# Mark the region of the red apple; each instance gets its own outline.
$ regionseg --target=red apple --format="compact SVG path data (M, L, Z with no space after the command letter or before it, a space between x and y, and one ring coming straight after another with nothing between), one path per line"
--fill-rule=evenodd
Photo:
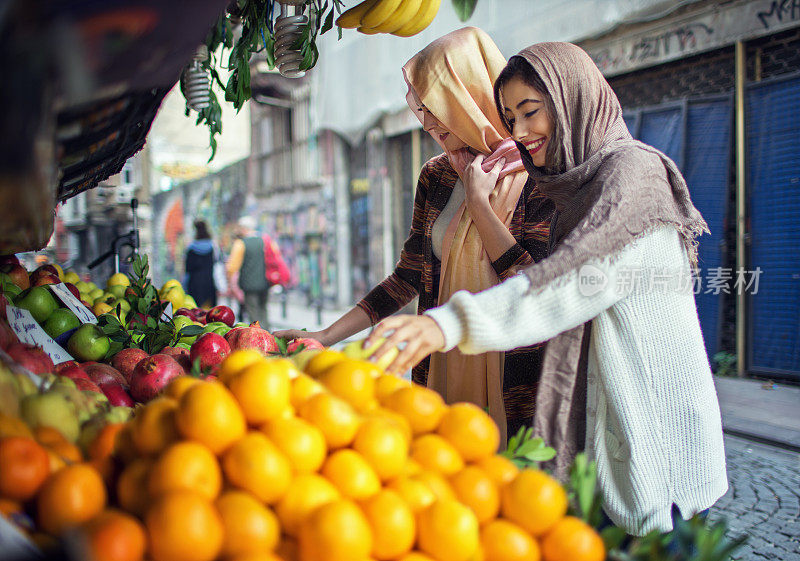
M140 361L135 368L131 381L130 394L136 401L146 402L157 396L171 380L185 374L183 369L172 357L162 354L155 354Z
M10 263L0 267L0 272L8 274L12 281L22 290L24 290L30 287L30 279L26 270L21 265Z
M34 346L19 342L10 344L6 349L7 354L16 362L34 374L40 375L53 372L54 366L51 358L43 351L41 347Z
M11 254L9 255L4 255L0 256L0 267L7 264L11 264L20 265L19 260L15 255Z
M45 272L41 274L31 278L31 282L32 286L42 286L50 284L59 284L61 281L57 275L50 274L50 273Z
M220 305L212 308L206 315L206 323L216 322L220 322L224 323L230 327L232 327L235 321L235 317L233 312L228 306Z
M135 402L122 385L113 383L106 383L99 386L102 392L113 406L120 406L133 407L135 406Z
M248 348L256 349L266 355L280 351L273 335L267 331L260 328L259 322L255 322L248 327L237 327L228 332L225 337L229 344L232 350L236 350Z
M194 320L194 318L192 312L187 308L182 307L175 311L173 315L176 316L184 316L189 317L189 318Z
M136 365L140 361L149 356L144 350L136 348L127 348L121 350L112 357L111 365L118 370L129 384Z
M89 376L90 379L98 385L113 382L124 386L128 386L128 383L123 375L115 368L109 365L98 363L87 363L89 362L81 364L83 368Z
M291 354L298 350L298 348L302 345L304 350L320 349L324 349L324 346L318 341L314 339L310 338L299 338L291 341L287 346L287 353Z
M37 274L47 273L52 274L58 277L59 273L57 268L51 264L44 264L34 270L31 274Z
M200 369L205 370L208 368L216 366L222 362L231 351L231 347L223 337L215 333L211 332L202 335L195 341L190 350L190 360L193 365L198 358L200 361Z

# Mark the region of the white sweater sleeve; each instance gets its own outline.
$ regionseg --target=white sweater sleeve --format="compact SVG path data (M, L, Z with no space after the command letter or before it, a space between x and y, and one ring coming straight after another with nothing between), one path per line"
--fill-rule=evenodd
M496 286L476 294L458 290L445 305L424 312L437 322L445 337L445 352L457 346L465 354L477 354L490 351L502 351L544 342L593 318L626 296L625 285L627 276L640 267L641 259L637 251L637 242L632 242L615 256L589 262L552 282L543 289L533 292L529 291L530 281L527 275L522 273Z

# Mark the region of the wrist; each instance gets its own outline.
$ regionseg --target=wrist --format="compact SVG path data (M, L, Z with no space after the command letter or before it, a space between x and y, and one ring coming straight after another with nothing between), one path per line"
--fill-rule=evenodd
M472 211L477 210L484 210L490 207L488 194L486 195L481 194L479 195L471 195L466 198L466 204L468 208Z

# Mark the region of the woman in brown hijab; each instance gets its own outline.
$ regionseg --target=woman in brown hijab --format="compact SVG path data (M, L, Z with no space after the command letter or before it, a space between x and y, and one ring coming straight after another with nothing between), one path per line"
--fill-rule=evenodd
M728 489L719 408L699 324L692 288L691 270L696 262L696 237L706 230L706 224L692 204L685 181L674 163L658 150L631 139L615 94L587 54L574 44L541 43L524 50L510 60L495 84L495 103L521 153L526 168L540 190L557 206L551 225L549 256L506 282L479 294L456 293L445 306L427 311L424 317L398 317L385 320L373 331L372 339L393 332L376 357L392 344L407 343L389 370L398 371L431 351L459 347L463 353L487 352L548 341L536 401L534 430L559 452L551 467L563 479L577 451L585 450L596 462L605 511L613 522L634 534L671 529L673 504L685 518L710 507Z
M394 272L375 288L356 307L323 331L311 334L294 330L275 333L283 337L312 337L327 345L335 344L394 313L419 295L418 314L447 300L458 290L478 292L497 284L521 268L546 256L549 219L555 207L536 190L523 166L520 154L494 107L493 83L507 62L487 33L471 26L438 38L415 56L402 68L408 87L407 102L426 130L445 152L427 162L420 173L415 200L411 229ZM532 423L536 382L541 363L541 347L529 347L466 355L456 348L447 353L437 353L414 368L413 381L436 389L448 402L467 401L487 408L499 427L501 442L506 442L506 423L512 435L520 426ZM480 173L480 181L472 181Z

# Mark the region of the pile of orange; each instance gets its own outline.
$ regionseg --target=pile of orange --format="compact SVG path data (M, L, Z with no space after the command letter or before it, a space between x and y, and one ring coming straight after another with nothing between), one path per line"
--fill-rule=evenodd
M111 561L356 561L601 561L606 554L596 530L567 514L567 495L559 483L541 471L519 469L497 453L500 432L486 413L470 403L447 406L436 392L387 375L372 363L351 359L331 349L316 353L300 373L288 359L267 358L251 350L233 352L218 368L218 381L174 380L163 396L147 404L115 436L116 468L108 481L108 495L119 510L106 509L101 476L90 482L83 463L63 468L43 484L84 488L99 483L93 503L82 505L79 517L41 516L44 530L54 532L71 525L83 524L97 560ZM66 500L43 488L38 495Z

